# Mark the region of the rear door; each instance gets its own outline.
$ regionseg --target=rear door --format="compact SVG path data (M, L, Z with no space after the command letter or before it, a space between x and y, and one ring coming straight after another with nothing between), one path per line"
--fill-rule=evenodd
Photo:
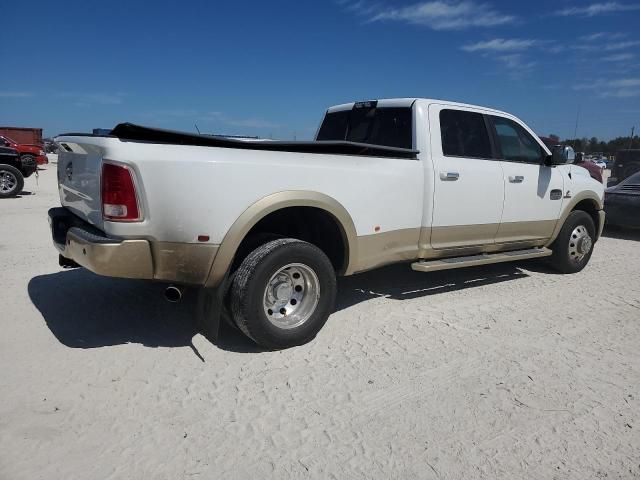
M493 159L492 144L488 126L481 111L470 108L430 104L429 109L429 120L431 131L431 148L434 170L434 199L426 199L433 202L431 244L434 249L480 246L494 243L501 219L504 199L504 184L501 162Z
M505 201L501 224L496 237L496 243L506 243L550 238L558 220L563 200L563 177L560 169L544 165L544 161L547 154L544 148L524 126L509 117L489 116L495 138L495 142L504 174Z

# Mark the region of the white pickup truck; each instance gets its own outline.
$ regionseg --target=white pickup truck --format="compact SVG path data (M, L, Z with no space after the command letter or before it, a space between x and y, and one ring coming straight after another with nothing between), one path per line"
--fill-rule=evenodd
M167 297L177 301L184 286L199 286L198 318L206 334L216 337L221 312L229 317L241 331L265 348L282 348L304 343L314 338L334 309L337 275L349 275L396 262L406 262L414 270L425 272L493 263L547 257L560 272L573 273L585 267L603 227L603 185L590 178L587 171L572 164L573 150L559 146L552 153L518 117L492 109L445 101L409 98L352 103L328 108L314 142L260 142L242 141L120 124L106 136L67 134L59 137L58 181L62 207L49 210L53 238L63 266L81 266L101 275L155 280L175 284L167 288Z

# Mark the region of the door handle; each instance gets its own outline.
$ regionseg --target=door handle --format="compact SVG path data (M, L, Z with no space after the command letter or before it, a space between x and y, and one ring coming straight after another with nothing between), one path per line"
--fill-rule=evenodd
M440 179L444 181L456 181L458 180L460 176L458 172L440 172Z
M512 183L522 183L524 180L524 176L516 175L518 176L509 176L509 181Z

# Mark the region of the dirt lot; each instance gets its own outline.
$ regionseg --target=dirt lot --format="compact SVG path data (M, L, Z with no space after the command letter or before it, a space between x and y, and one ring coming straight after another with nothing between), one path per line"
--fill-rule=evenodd
M28 179L24 197L0 201L0 288L0 479L51 479L312 478L538 479L640 478L640 234L611 232L598 243L590 265L580 275L560 276L533 262L422 275L400 265L341 280L337 311L312 344L282 352L262 352L229 328L215 346L196 333L190 317L194 296L175 306L162 300L160 284L102 278L82 270L62 271L50 241L45 211L58 203L53 165L38 179Z

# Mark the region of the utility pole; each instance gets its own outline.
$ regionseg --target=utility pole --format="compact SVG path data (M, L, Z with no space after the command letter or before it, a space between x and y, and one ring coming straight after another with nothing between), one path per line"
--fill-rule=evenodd
M635 127L634 125L631 130L631 135L629 143L629 145L628 149L630 150L632 147L634 137L634 133Z
M576 139L577 138L577 134L579 119L581 107L579 104L576 117L576 120L574 134L574 139Z

